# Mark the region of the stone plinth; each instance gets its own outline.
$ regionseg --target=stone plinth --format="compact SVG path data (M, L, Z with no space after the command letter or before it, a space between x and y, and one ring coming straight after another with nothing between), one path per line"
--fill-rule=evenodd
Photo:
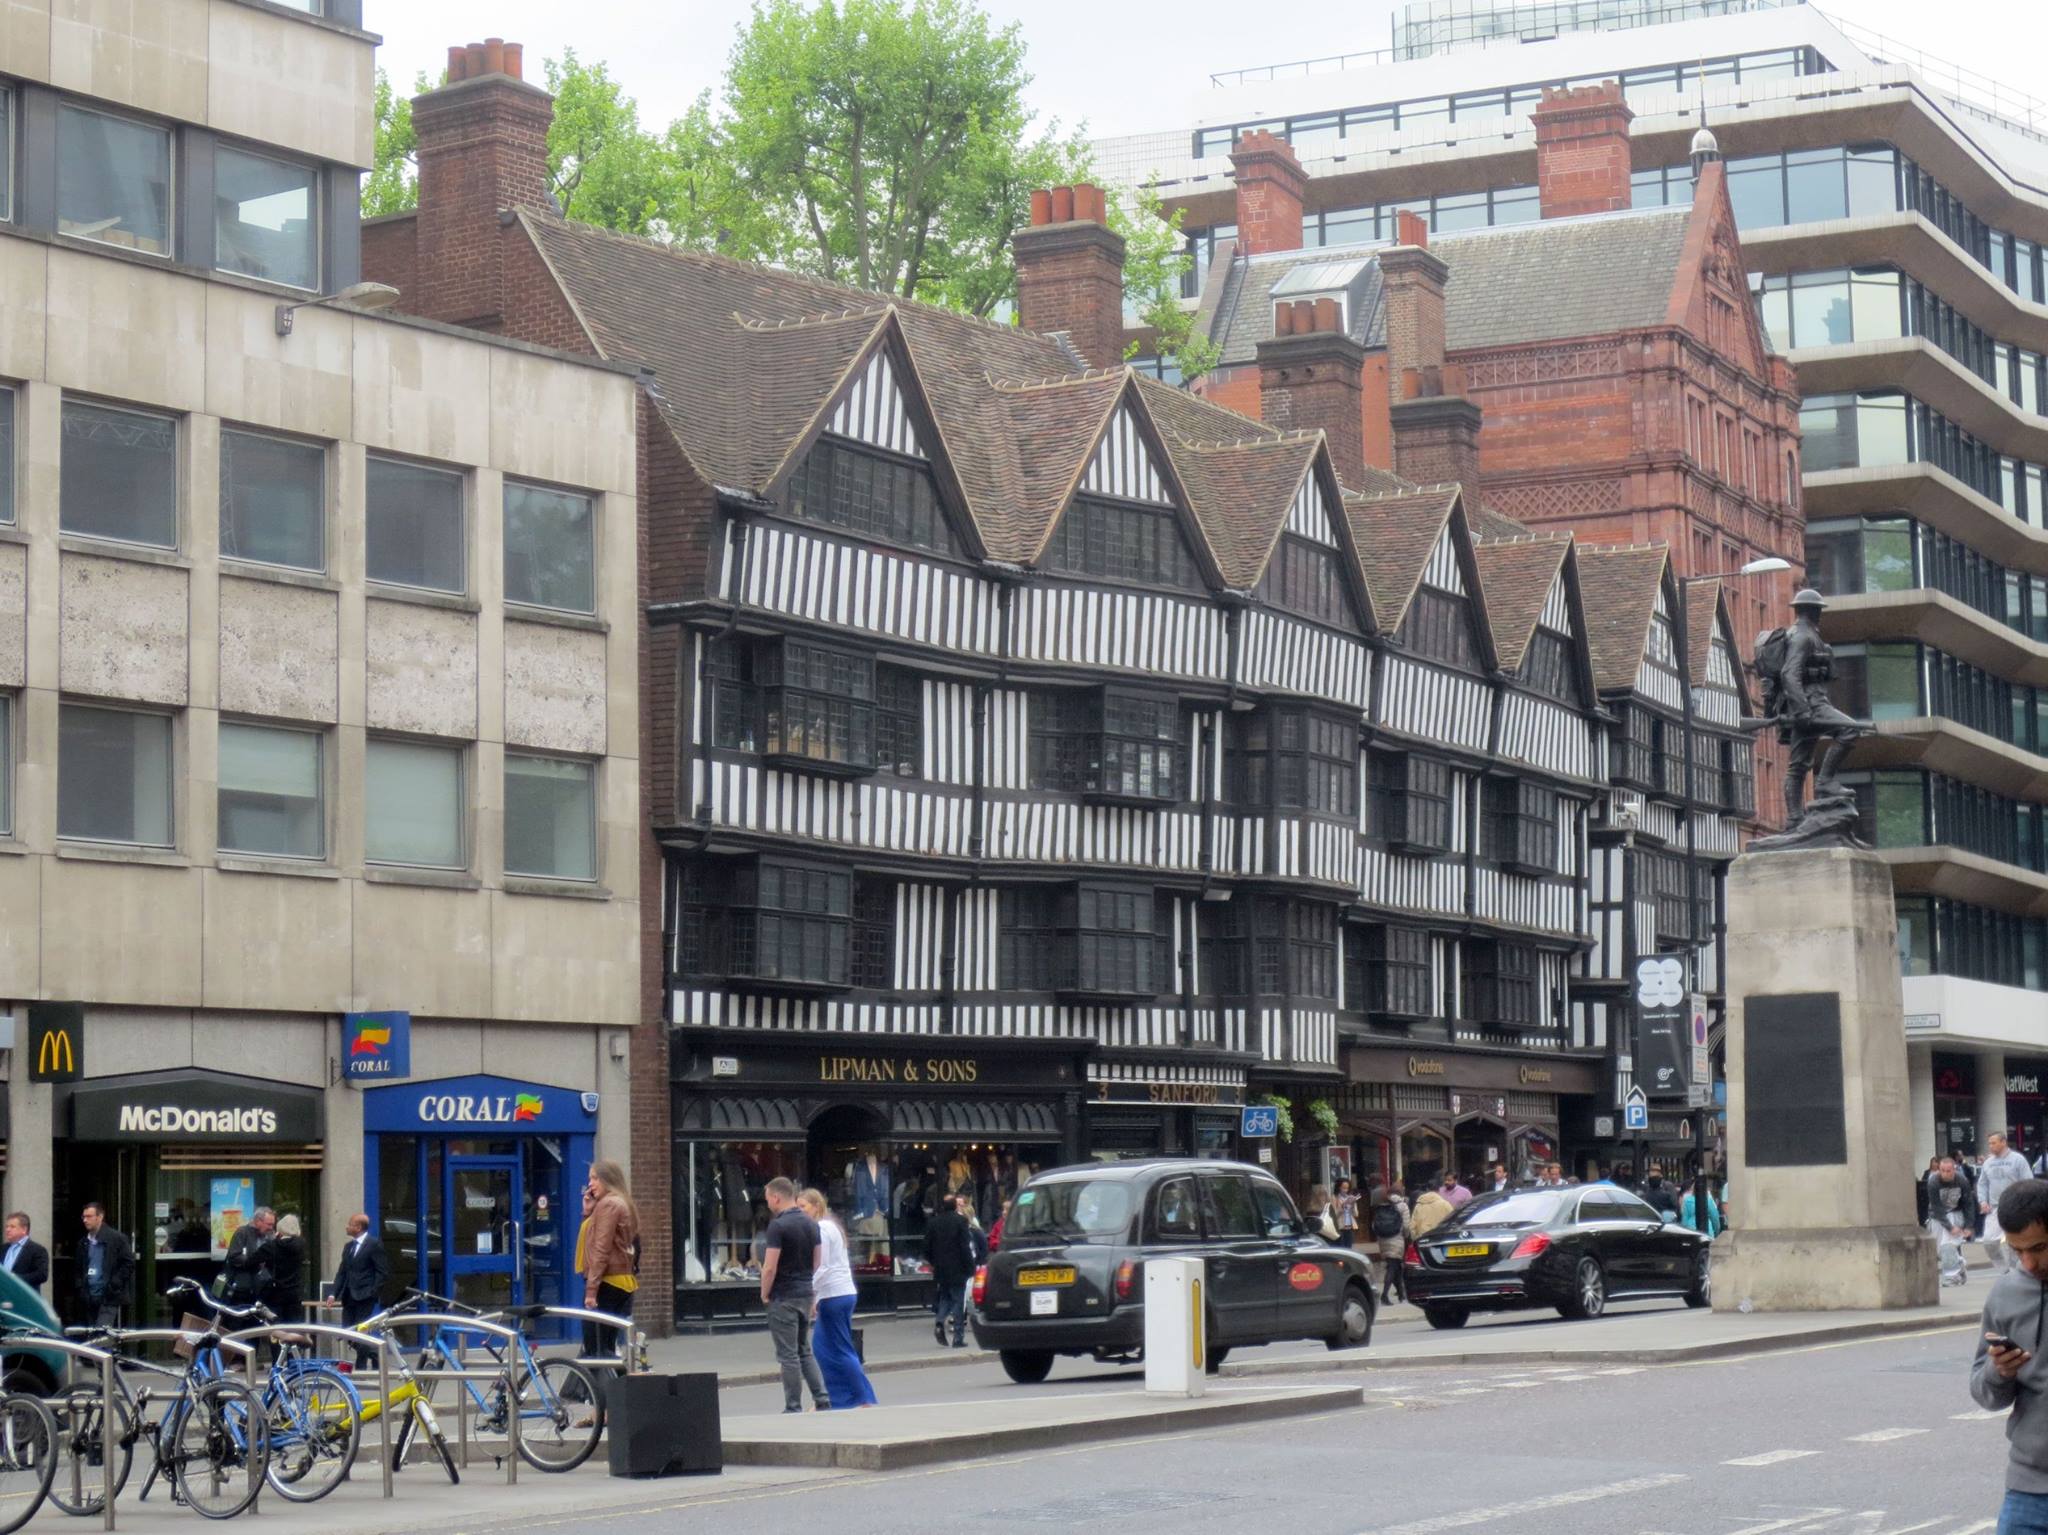
M1915 1223L1907 1066L1891 880L1885 864L1867 852L1829 849L1748 854L1734 861L1728 877L1728 1187L1738 1227L1715 1243L1713 1293L1716 1310L1888 1309L1933 1305L1939 1292L1935 1247Z

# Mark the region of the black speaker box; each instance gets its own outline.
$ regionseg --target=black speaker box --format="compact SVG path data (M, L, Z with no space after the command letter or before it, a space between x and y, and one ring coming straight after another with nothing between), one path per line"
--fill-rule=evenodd
M605 1392L609 1467L613 1477L651 1477L722 1472L723 1460L717 1374L713 1372L666 1375L645 1374L613 1376Z

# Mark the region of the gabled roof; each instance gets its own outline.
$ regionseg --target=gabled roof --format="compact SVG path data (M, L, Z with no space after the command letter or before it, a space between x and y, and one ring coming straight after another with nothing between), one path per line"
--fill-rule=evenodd
M1649 644L1649 633L1668 560L1664 545L1606 546L1587 544L1578 547L1577 558L1595 686L1600 692L1632 690Z
M1687 616L1690 632L1687 638L1689 676L1695 687L1707 684L1712 639L1721 616L1722 582L1717 578L1686 579Z
M1324 450L1320 434L1284 433L1124 368L1082 371L1061 341L920 303L862 293L797 274L676 249L522 210L518 216L603 355L649 368L653 403L683 452L706 481L727 490L770 499L852 380L879 348L902 355L899 382L932 419L934 465L951 475L987 557L1016 564L1035 564L1113 418L1126 404L1156 444L1156 467L1194 521L1199 551L1224 585L1249 589L1261 577L1305 472Z
M1497 658L1502 670L1512 672L1519 668L1552 587L1572 548L1569 535L1538 534L1507 541L1483 541L1475 543L1473 554L1485 596Z
M1460 488L1454 483L1345 497L1345 512L1359 555L1375 619L1382 631L1391 634L1399 629L1443 530L1450 524L1460 502Z

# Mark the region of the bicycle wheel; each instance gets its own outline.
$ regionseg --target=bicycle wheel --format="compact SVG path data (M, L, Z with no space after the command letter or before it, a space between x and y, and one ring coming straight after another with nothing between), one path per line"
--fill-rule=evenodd
M266 1476L271 1486L287 1500L309 1504L328 1494L346 1478L359 1447L361 1403L351 1384L337 1371L306 1369L272 1383L264 1398L269 1410L269 1459Z
M520 1454L528 1463L545 1472L567 1472L582 1464L594 1450L603 1427L602 1397L598 1383L590 1370L570 1358L552 1358L541 1361L536 1371L523 1371L517 1386Z
M100 1515L104 1505L107 1466L111 1462L115 1498L125 1489L131 1469L137 1431L132 1407L124 1395L115 1396L116 1428L112 1450L106 1450L102 1428L104 1401L100 1386L80 1383L66 1389L47 1401L56 1429L56 1468L49 1494L50 1501L65 1514L83 1517Z
M32 1396L11 1392L0 1400L0 1535L9 1535L28 1521L41 1506L50 1489L57 1464L57 1431L53 1416L44 1402Z
M412 1419L416 1421L424 1433L428 1444L440 1461L452 1485L459 1485L460 1475L447 1440L440 1428L432 1405L422 1396L416 1396L412 1402Z
M265 1482L268 1459L268 1420L253 1394L240 1382L225 1378L207 1382L174 1404L159 1433L159 1447L177 1491L187 1505L207 1518L224 1519L240 1514L254 1502Z

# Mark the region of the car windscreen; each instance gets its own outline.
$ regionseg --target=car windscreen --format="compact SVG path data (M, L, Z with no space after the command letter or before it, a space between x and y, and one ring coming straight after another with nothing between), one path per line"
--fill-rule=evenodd
M1005 1247L1026 1238L1113 1243L1126 1239L1134 1206L1134 1187L1127 1179L1076 1179L1036 1182L1015 1194L1003 1231Z
M1445 1226L1468 1230L1491 1228L1532 1228L1546 1225L1556 1218L1565 1195L1543 1189L1477 1197L1457 1212Z

